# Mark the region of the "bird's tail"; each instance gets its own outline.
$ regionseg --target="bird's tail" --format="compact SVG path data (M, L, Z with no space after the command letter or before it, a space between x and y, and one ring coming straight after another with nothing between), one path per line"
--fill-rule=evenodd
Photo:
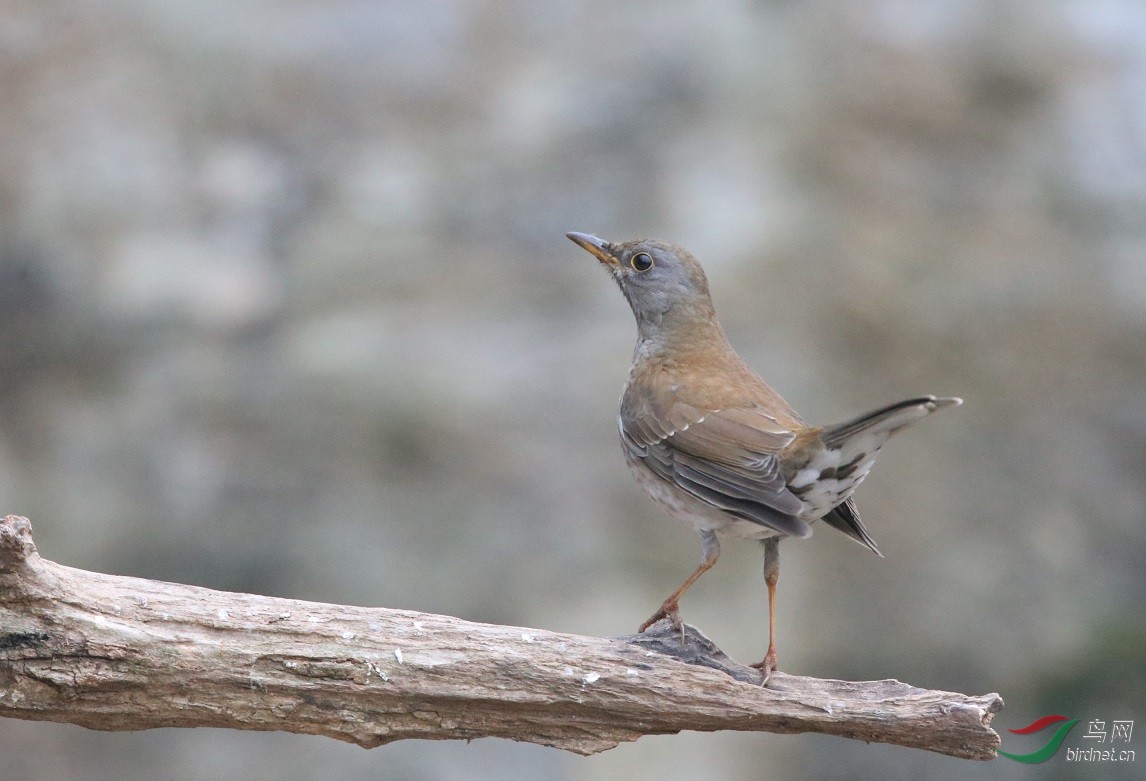
M923 418L942 407L962 405L962 399L957 397L939 398L932 396L923 396L899 402L861 416L849 421L824 428L821 435L824 443L829 449L838 447L845 441L861 435L881 442L903 427Z

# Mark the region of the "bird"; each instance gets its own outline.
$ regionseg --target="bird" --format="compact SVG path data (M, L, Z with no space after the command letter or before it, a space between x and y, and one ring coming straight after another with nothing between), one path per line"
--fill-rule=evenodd
M644 491L670 515L692 526L701 536L702 562L639 628L641 633L666 617L685 640L678 600L717 561L720 553L719 536L763 542L769 640L764 658L755 664L765 685L777 667L775 609L781 539L810 537L813 521L822 520L879 556L883 556L861 519L851 495L872 467L877 452L892 434L940 409L962 404L960 397L919 396L895 403L835 425L812 427L734 351L716 317L704 271L692 254L680 247L652 239L611 243L588 233L570 232L566 236L595 257L611 274L632 309L638 332L633 359L621 397L618 426L625 462Z

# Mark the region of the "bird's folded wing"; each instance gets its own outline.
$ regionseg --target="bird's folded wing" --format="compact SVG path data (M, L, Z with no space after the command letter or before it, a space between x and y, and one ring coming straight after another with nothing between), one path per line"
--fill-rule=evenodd
M655 473L700 499L736 515L790 536L805 537L811 534L811 527L797 517L805 504L787 488L777 456L795 437L794 433L759 408L745 407L722 410L705 410L677 402L659 413L646 411L643 415L621 419L622 441L632 456L639 458Z

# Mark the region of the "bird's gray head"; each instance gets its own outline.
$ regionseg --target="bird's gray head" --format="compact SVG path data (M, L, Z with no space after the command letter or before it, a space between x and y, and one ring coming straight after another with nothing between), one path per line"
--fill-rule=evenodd
M682 248L655 240L638 240L621 243L611 243L589 234L571 232L566 236L592 254L609 270L631 306L642 340L664 336L667 330L695 327L699 324L712 322L714 315L706 278L703 269L691 254Z

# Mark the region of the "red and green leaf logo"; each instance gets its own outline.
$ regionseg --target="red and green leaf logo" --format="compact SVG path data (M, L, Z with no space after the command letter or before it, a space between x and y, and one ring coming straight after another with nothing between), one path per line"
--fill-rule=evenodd
M1013 760L1028 764L1035 764L1045 762L1055 754L1063 741L1072 728L1078 723L1078 719L1068 719L1064 716L1058 715L1048 715L1036 720L1026 727L1008 730L1013 734L1026 735L1037 733L1054 724L1064 722L1040 749L1026 754L1015 754L999 750L998 754Z

